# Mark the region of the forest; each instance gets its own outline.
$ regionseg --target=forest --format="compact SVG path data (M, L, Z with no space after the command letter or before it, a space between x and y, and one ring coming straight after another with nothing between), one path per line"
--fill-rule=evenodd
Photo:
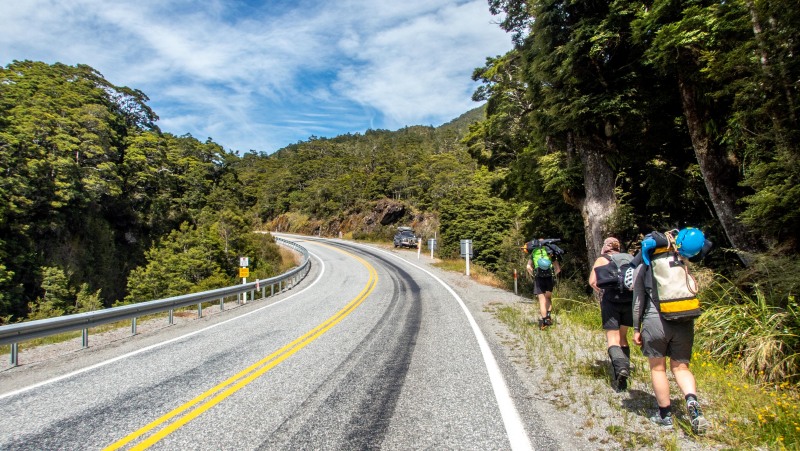
M773 366L744 340L720 341L714 350L723 359L752 354L754 374L769 368L768 378L798 378L800 321L796 299L800 267L800 127L798 123L800 86L800 5L795 1L566 1L489 0L488 6L516 44L508 54L491 56L474 72L476 109L439 127L415 125L394 131L372 130L329 138L310 137L273 153L228 151L215 142L161 132L144 92L114 85L91 67L14 60L0 71L0 324L108 307L233 284L239 255L249 255L257 278L279 272L280 256L269 235L250 233L254 230L275 230L388 242L397 226L410 224L426 240L437 236L441 258L457 257L459 239L473 239L476 262L509 284L524 258L519 246L533 237L559 238L565 251L565 277L583 285L605 236L614 235L633 251L644 234L689 226L700 227L716 246L701 267L711 273L703 292L705 329L724 335L742 325L724 321L757 319L780 353Z

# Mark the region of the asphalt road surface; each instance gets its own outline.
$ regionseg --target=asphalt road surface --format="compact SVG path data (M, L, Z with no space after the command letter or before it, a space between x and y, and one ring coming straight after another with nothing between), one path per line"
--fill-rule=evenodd
M217 449L221 450L272 449L437 449L503 450L558 447L550 437L536 436L537 420L521 404L512 372L498 359L496 345L476 321L474 310L454 289L432 272L397 253L342 241L293 238L312 253L312 270L302 283L289 292L184 328L170 327L145 339L90 352L80 351L59 363L50 363L34 371L10 370L0 376L0 449Z

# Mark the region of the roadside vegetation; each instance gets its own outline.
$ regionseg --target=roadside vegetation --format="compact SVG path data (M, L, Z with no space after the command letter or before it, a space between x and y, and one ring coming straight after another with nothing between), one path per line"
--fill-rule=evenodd
M552 386L569 386L561 378L564 374L584 380L578 385L595 384L596 393L609 393L608 398L582 398L578 390L552 400L561 409L574 409L574 403L585 407L590 414L594 403L607 404L618 412L606 428L622 448L653 447L664 449L682 449L681 442L686 440L711 449L800 449L800 388L797 383L797 374L787 374L787 367L797 368L799 327L788 323L798 320L796 304L785 310L770 307L768 299L762 295L756 299L740 299L743 293L714 280L726 280L707 271L698 278L707 280L702 294L705 312L696 323L696 339L691 368L697 379L698 389L706 415L714 425L704 437L692 435L688 419L679 407L675 409L679 427L676 432L665 435L651 429L648 433L631 425L632 417L644 418L656 407L651 392L647 360L636 346L632 344L632 378L629 392L621 398L611 394L611 371L608 366L598 302L585 291L586 282L579 278L561 279L554 292L554 314L557 326L543 332L537 327L538 304L492 304L488 309L514 333L522 344L532 367L540 367L551 379ZM509 289L505 283L478 265L471 265L472 279L479 283ZM435 266L463 274L466 263L461 259L443 261ZM682 406L684 401L675 383L671 383L674 406ZM526 283L519 286L529 289Z

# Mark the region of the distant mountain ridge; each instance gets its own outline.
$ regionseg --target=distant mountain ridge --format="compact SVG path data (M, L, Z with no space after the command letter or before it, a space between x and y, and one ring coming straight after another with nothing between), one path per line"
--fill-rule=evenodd
M483 119L485 114L485 104L466 112L454 119L436 128L443 131L448 130L454 130L461 136L465 135L470 125Z

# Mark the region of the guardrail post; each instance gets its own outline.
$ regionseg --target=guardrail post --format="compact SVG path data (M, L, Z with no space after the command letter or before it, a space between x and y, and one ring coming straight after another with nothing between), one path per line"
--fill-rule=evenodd
M220 298L219 303L221 312L224 311L224 298Z
M197 304L198 308L198 318L202 318L202 303L199 303Z
M11 345L10 360L10 364L15 367L18 366L18 343L12 343Z
M137 333L137 318L133 318L132 321L131 332L132 330L132 335L136 335Z
M82 348L88 348L88 329L83 329L82 332Z
M270 296L274 296L274 284L271 284L271 292Z
M170 325L174 325L174 316L173 314L174 310L172 309L169 310L168 320L168 324Z
M265 290L266 288L267 287L263 286L261 288L261 297L262 299L266 298Z

